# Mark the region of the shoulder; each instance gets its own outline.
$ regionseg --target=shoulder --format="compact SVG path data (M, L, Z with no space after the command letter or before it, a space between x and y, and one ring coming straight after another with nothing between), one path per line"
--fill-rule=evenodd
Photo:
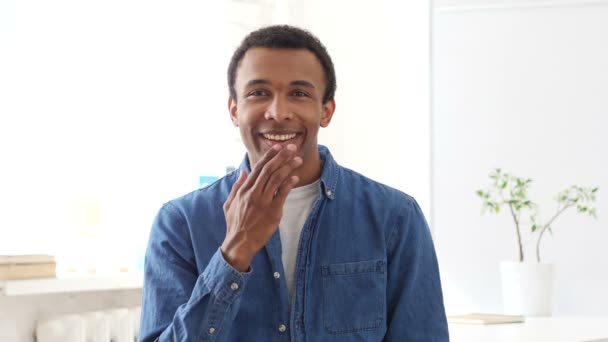
M417 205L416 200L408 194L395 188L370 178L358 172L348 168L339 166L339 177L338 186L340 186L342 191L359 196L349 196L354 198L359 197L365 200L370 200L381 201L385 204L390 204L395 209L398 207L403 209L410 208Z
M192 245L200 244L204 241L215 241L220 239L221 234L225 233L225 224L223 210L223 205L236 179L236 172L231 172L204 188L198 189L171 200L163 204L158 213L152 226L151 237L154 241L166 241L181 246L177 249L193 249Z
M404 239L407 236L422 234L423 235L428 233L428 227L425 216L415 198L402 191L372 179L348 168L340 167L340 172L338 186L342 187L342 195L338 197L343 199L343 205L347 205L358 210L362 210L368 215L376 218L375 221L387 223L384 227L386 235L391 242L390 245L396 240Z
M229 193L238 176L238 169L229 173L205 187L200 189L195 190L181 196L173 199L165 203L162 210L172 211L187 215L189 213L195 210L200 211L205 211L205 209L213 209L222 208L223 204L228 196Z

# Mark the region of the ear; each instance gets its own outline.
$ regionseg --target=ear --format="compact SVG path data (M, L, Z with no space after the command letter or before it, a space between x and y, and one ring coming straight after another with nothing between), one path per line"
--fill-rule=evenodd
M334 99L332 99L323 104L321 120L320 121L320 126L324 128L328 126L330 122L336 107L336 104Z
M237 127L238 127L237 107L237 105L236 101L233 100L232 97L229 97L228 102L228 107L230 115L231 120L234 126Z

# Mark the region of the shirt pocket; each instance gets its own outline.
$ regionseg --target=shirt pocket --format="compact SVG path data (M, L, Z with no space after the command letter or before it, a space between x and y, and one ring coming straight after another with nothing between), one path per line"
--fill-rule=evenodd
M386 307L386 262L382 260L372 260L368 261L322 265L323 291L323 317L324 325L329 333L338 334L351 333L356 331L376 329L385 323Z

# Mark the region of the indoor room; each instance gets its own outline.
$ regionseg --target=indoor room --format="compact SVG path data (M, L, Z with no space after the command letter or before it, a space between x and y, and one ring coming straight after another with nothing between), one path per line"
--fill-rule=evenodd
M439 285L428 300L444 305L433 313L447 328L451 341L608 341L608 257L603 249L608 242L608 157L607 152L608 103L608 0L489 0L345 1L297 0L147 1L1 0L0 5L0 303L0 342L115 342L148 340L139 334L150 324L142 298L151 261L146 256L151 234L168 202L219 184L239 173L248 150L242 122L233 121L245 104L231 101L226 75L232 55L247 34L262 27L285 24L305 29L320 39L334 62L337 88L331 122L318 130L318 144L328 147L338 165L413 198L422 218L419 228L429 235L429 245L420 252L438 271L435 284L418 284L423 290ZM377 325L333 334L336 341L363 340L375 341L432 340L431 335L407 335L409 321L400 320L387 309ZM361 271L371 260L358 240L338 238L334 246L354 254L328 262L337 264L305 267L306 272L317 272L324 281ZM297 332L326 320L311 308L302 322L297 317L301 298L290 294L287 320L270 324L277 340L322 341L311 333L300 338ZM388 222L407 222L384 197L357 210L332 212L345 220L362 211L372 210ZM360 296L345 297L353 316L365 310L367 284ZM382 274L409 274L411 267L391 268L393 252L384 253ZM227 335L216 325L202 331L211 339ZM404 253L422 274L429 269L404 248ZM320 175L327 204L342 194L326 187ZM353 187L344 201L354 203L360 188ZM321 251L306 256L311 265L326 254ZM406 334L391 333L390 325L400 325ZM393 307L388 294L379 296L389 308ZM221 213L224 200L211 204ZM273 276L283 283L282 270ZM415 238L403 234L406 245ZM224 236L212 246L215 253ZM447 333L435 339L447 341Z

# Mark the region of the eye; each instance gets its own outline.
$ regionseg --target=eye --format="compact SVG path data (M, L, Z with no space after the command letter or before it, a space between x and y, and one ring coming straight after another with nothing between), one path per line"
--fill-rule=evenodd
M292 95L296 97L304 97L308 96L308 94L302 91L297 90L293 92L292 91Z
M268 96L269 94L269 92L265 90L254 90L247 94L248 97L254 96L252 97Z

